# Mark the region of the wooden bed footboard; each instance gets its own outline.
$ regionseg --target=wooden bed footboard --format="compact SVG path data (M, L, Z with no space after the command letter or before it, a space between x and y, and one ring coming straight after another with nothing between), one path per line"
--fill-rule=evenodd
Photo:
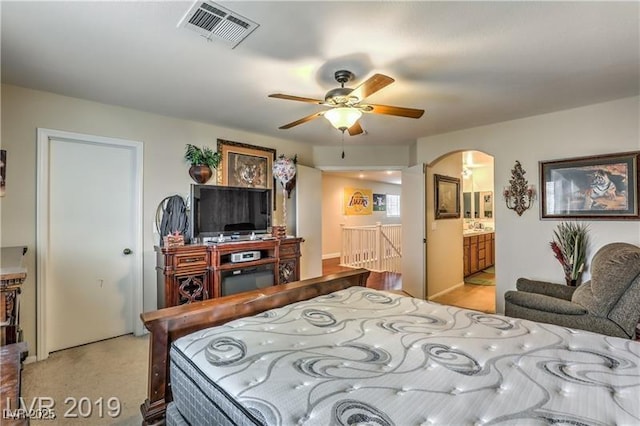
M172 399L169 371L169 350L173 341L185 335L201 329L222 324L237 318L249 316L268 310L354 286L365 286L370 272L362 268L353 270L237 294L190 304L167 308L141 314L141 319L150 333L148 383L148 397L141 406L143 424L154 424L163 422L167 405Z

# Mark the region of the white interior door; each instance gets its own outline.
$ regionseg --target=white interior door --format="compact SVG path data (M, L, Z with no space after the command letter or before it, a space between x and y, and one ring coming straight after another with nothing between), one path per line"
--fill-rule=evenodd
M297 165L296 200L296 235L306 240L301 245L300 278L304 279L322 276L322 207L320 203L322 187L322 174L320 170L305 166Z
M402 236L402 286L404 291L417 298L425 299L426 293L426 272L425 193L425 178L424 165L420 164L403 170L402 175L401 202Z
M47 267L46 276L46 350L50 352L133 332L133 304L135 300L136 258L132 251L139 249L136 240L136 151L129 146L98 143L74 139L50 138L48 149L48 173L49 183Z

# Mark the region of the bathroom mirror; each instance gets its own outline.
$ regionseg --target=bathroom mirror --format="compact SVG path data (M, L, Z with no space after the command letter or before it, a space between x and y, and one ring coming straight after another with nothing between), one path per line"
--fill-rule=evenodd
M493 218L493 192L489 191L479 192L479 208L480 218Z
M471 198L471 192L463 192L463 216L465 219L469 219L473 218L473 212Z
M464 218L471 219L488 219L493 218L493 191L477 191L472 193L468 192L463 192L463 206Z

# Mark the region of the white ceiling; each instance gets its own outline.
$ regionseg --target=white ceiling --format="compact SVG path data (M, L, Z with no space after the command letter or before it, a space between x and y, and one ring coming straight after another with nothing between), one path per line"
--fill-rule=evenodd
M378 2L240 1L219 3L260 24L258 29L233 50L218 41L209 42L190 31L176 28L191 2L6 2L1 3L1 82L289 139L320 145L340 144L340 133L321 118L285 131L277 127L325 108L317 105L267 98L271 92L323 99L325 92L338 85L333 81L334 70L346 68L356 73L355 86L376 72L396 78L396 82L368 98L368 102L425 109L426 113L420 120L367 114L360 120L367 134L346 138L346 144L408 144L420 137L639 94L639 2Z
M464 151L462 155L463 167L470 168L468 169L487 167L494 167L494 161L493 156L484 153L479 151Z

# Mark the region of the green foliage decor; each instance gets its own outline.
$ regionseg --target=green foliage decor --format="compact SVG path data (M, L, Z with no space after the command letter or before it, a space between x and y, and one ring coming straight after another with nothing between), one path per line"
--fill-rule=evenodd
M586 262L586 255L588 240L588 225L576 222L561 222L554 231L554 235L553 240L550 244L556 258L561 264L563 268L567 282L573 281L577 281L585 266Z
M206 165L212 169L217 169L220 163L221 159L221 154L207 147L201 148L191 144L186 144L186 148L184 158L188 162L193 166L200 165Z

